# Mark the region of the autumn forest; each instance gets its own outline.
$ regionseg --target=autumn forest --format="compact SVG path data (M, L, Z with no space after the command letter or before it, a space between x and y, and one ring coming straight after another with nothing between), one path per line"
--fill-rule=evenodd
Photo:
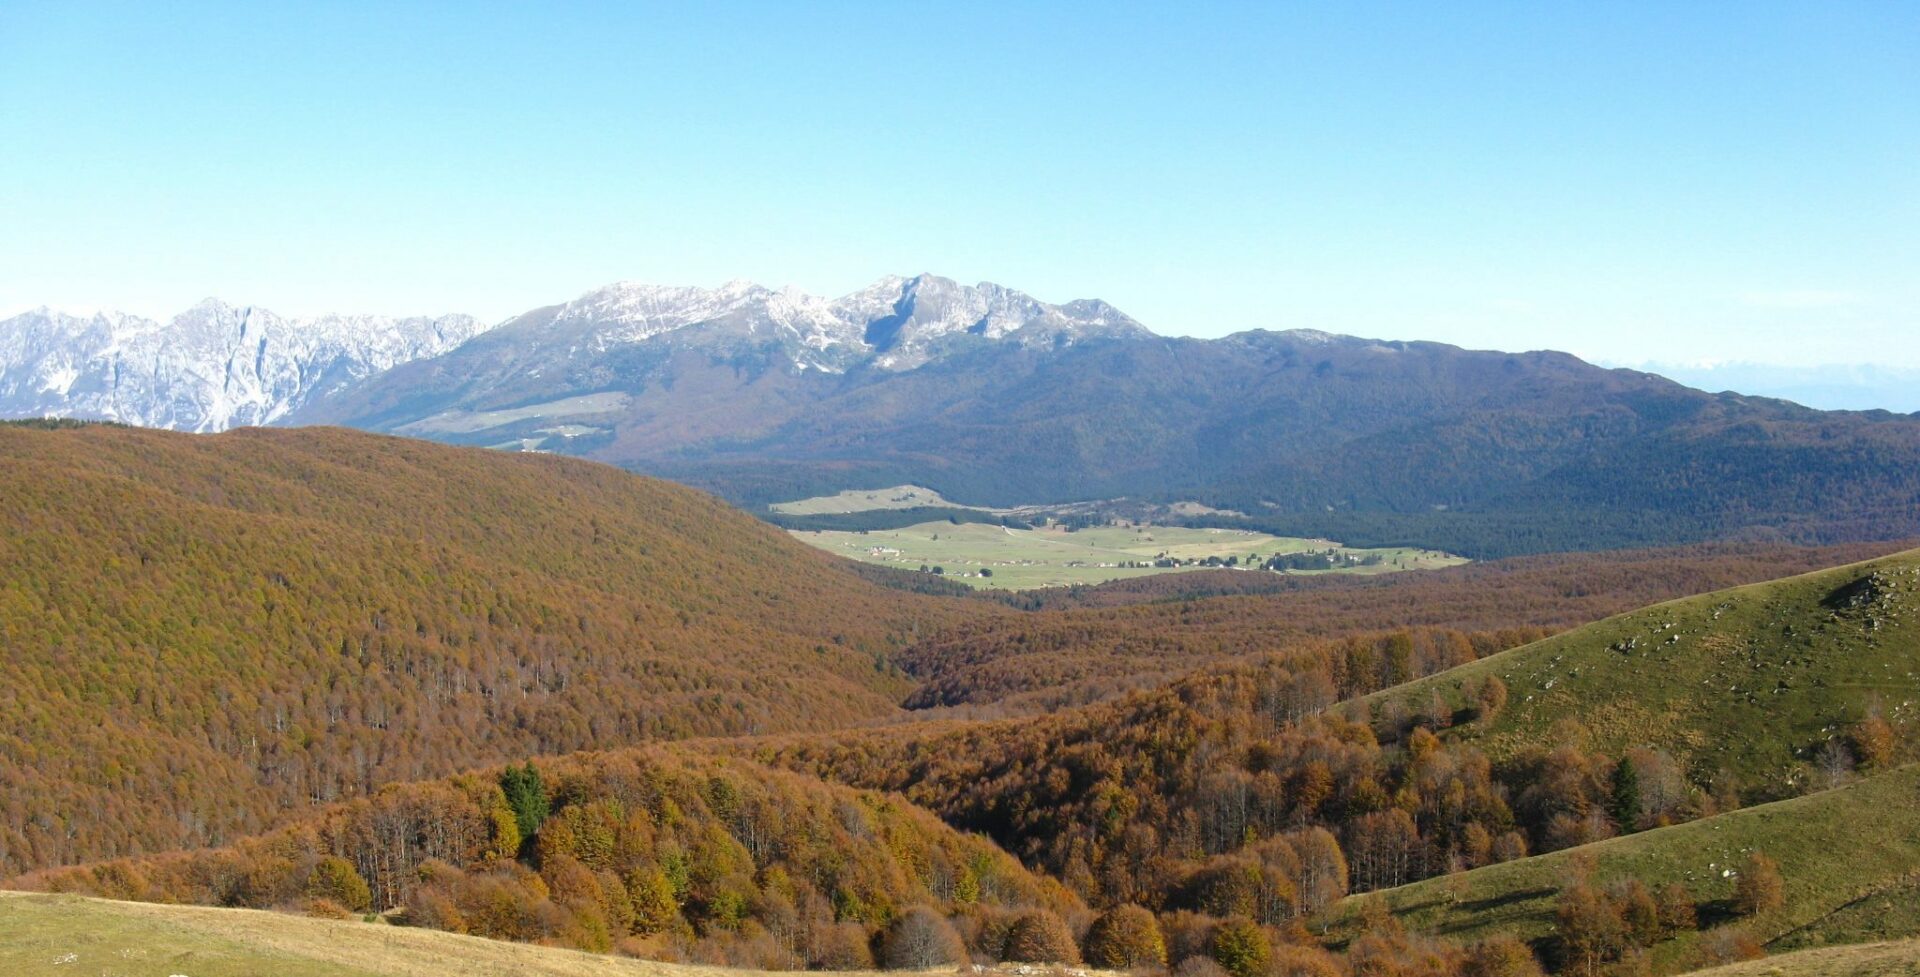
M1020 962L1205 977L1675 973L1794 948L1815 930L1858 942L1847 906L1914 894L1920 853L1903 846L1840 886L1764 825L1852 818L1844 805L1910 781L1920 749L1912 674L1920 667L1920 555L1896 540L1815 547L1765 540L1528 556L1366 578L1208 570L1017 594L984 594L828 557L703 493L581 460L491 452L322 428L193 436L104 425L0 425L0 784L0 874L11 888L154 902L246 907L648 958L767 970L921 969ZM1747 839L1713 875L1685 868L1683 833L1702 826Z

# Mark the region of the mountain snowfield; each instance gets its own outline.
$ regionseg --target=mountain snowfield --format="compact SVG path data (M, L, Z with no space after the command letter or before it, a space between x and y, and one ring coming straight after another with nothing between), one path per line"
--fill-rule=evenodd
M736 280L712 289L619 282L489 328L470 316L413 317L343 316L284 318L263 309L207 300L165 322L111 312L82 317L42 308L0 322L0 417L68 416L198 432L277 423L396 366L449 353L489 330L517 354L502 358L497 348L485 357L504 374L530 378L630 347L776 350L791 370L841 373L864 364L885 371L913 370L954 349L986 341L1039 349L1063 347L1089 336L1150 336L1143 326L1103 302L1087 299L1056 306L990 282L971 287L929 274L910 278L890 276L838 300Z
M696 347L724 340L772 342L782 346L794 368L836 373L863 363L891 371L919 367L967 337L1010 341L1023 346L1059 346L1089 335L1149 335L1138 323L1104 303L1087 299L1056 306L990 282L969 287L928 273L913 277L888 276L863 289L831 301L790 287L776 290L745 281L733 281L712 289L621 282L590 292L564 305L549 318L532 312L508 324L524 323L538 332L572 334L572 350L596 354L670 334Z
M264 309L232 306L210 298L165 322L117 313L73 316L44 307L0 322L0 417L67 416L198 432L274 423L306 404L405 362L451 350L485 329L471 316L414 317L336 316L284 318Z

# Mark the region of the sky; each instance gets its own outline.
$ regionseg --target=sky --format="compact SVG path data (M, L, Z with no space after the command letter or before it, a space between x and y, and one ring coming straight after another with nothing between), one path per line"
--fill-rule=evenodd
M470 313L496 320L622 279L707 286L738 278L836 296L890 273L998 281L1050 301L1103 297L1162 334L1214 336L1249 328L1298 328L1506 349L1558 348L1610 363L1920 366L1920 3L975 4L97 3L0 1L0 316L43 304L170 315L209 295L284 312Z

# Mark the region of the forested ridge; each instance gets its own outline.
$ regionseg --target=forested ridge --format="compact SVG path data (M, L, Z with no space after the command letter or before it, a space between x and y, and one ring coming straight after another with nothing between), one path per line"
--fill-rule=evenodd
M472 772L444 780L391 786L230 848L176 853L38 873L19 881L25 887L135 899L285 909L343 916L399 906L405 923L462 933L766 969L872 968L876 942L885 957L889 929L918 911L985 919L1022 910L1070 914L1081 904L1054 881L1034 875L982 837L963 835L912 804L734 760L694 757L658 749L637 749Z
M923 629L1000 609L913 596L873 585L838 563L700 493L572 459L491 453L336 430L244 430L206 437L109 427L54 430L0 425L0 566L0 781L0 871L220 841L267 827L284 810L368 793L382 783L441 775L483 761L666 738L835 726L889 712L909 686L887 657Z

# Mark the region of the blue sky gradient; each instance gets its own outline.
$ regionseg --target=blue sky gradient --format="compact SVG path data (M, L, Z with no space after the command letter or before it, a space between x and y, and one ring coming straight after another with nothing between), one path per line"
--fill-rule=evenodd
M735 277L838 295L889 272L997 281L1051 300L1104 297L1162 333L1203 335L1288 326L1496 348L1560 348L1615 362L1920 363L1920 4L967 4L110 4L11 2L0 17L0 315L43 303L169 314L208 294L285 311L471 312L493 320L619 279L707 285Z

